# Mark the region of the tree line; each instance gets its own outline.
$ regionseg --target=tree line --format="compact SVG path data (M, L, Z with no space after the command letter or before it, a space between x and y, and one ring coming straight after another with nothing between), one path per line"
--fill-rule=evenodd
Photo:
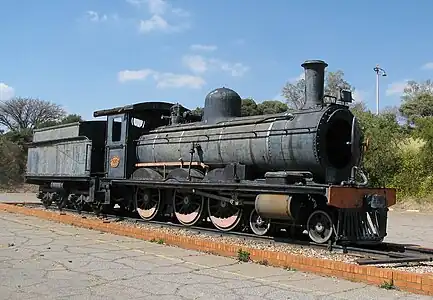
M27 144L31 142L34 129L46 127L55 125L81 121L82 117L75 114L68 114L61 106L51 102L35 98L15 97L11 99L0 101L0 188L15 186L23 183L23 177L26 168L27 154Z
M362 160L362 167L367 172L371 186L398 188L398 200L415 199L422 201L433 199L433 177L430 169L433 159L433 83L430 79L421 82L409 81L402 95L400 104L393 107L386 108L378 115L371 112L364 103L357 101L350 105L350 109L354 112L363 128L365 137L369 143L368 149ZM79 121L83 119L79 115L68 114L58 105L45 100L17 97L6 101L0 101L0 133L0 185L14 185L22 183L26 162L27 142L31 141L33 130L37 128ZM305 102L304 95L305 82L303 78L295 82L288 82L283 86L281 92L285 101L269 100L258 103L252 98L242 99L242 115L246 116L278 113L293 109L301 108ZM325 95L337 96L340 89L348 89L354 92L356 88L345 80L343 71L339 70L333 72L327 72L325 80ZM196 111L203 110L198 107Z

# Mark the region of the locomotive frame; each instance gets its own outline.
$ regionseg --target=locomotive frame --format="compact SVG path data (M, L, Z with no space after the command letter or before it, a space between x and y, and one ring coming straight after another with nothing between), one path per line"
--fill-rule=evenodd
M35 130L32 143L29 148L26 182L39 185L38 196L47 207L54 201L60 207L71 206L80 211L90 206L96 212L110 210L117 204L121 209L137 213L142 218L149 221L164 218L173 218L186 227L209 221L221 231L229 231L245 226L258 235L272 234L283 227L292 234L305 230L312 241L319 243L335 242L344 243L380 243L386 235L388 207L394 205L396 200L396 189L367 187L367 178L358 166L363 150L362 138L355 118L351 119L350 141L346 141L353 158L344 171L332 170L328 159L326 168L320 169L318 163L323 161L323 135L319 135L325 121L335 115L350 116L347 105L352 99L350 91L342 91L339 100L325 104L323 92L325 63L321 61L308 61L303 64L306 73L306 108L296 111L263 116L240 117L240 105L233 104L241 98L233 91L225 88L211 92L206 99L204 116L198 116L178 103L158 102L146 102L93 112L95 117L106 117L104 121L86 121ZM317 134L312 146L301 137L297 146L291 143L290 152L301 146L294 155L307 163L297 162L301 169L292 168L293 160L288 168L273 168L285 164L283 149L279 152L270 147L272 140L281 144L295 133ZM250 162L241 152L224 155L224 149L236 149L236 140L249 145ZM299 126L291 131L278 125L290 123L297 118L313 125ZM261 139L267 143L263 157L253 157L259 150L251 148ZM233 94L236 99L210 98L218 92ZM314 147L316 164L309 163L310 146ZM160 157L174 157L178 151L179 160L164 160ZM236 128L249 130L250 135L239 132ZM229 157L243 157L242 161L234 161ZM335 174L350 175L343 180ZM268 129L256 130L257 124ZM218 153L220 160L212 159ZM355 181L360 176L364 182ZM316 113L318 123L313 117Z

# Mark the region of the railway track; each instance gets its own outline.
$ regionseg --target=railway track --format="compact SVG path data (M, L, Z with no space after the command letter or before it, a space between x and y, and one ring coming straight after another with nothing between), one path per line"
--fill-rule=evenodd
M4 204L24 206L30 208L42 208L50 211L63 213L66 212L85 217L99 217L105 222L122 222L136 224L146 224L161 228L168 228L172 229L176 228L192 235L203 234L218 237L234 237L251 241L263 242L273 244L289 244L299 246L309 247L315 249L327 250L330 252L341 253L360 257L355 260L357 264L362 265L396 264L403 263L433 262L433 249L414 245L401 244L384 242L379 245L357 247L333 244L318 244L313 242L279 236L259 236L249 233L236 231L224 232L214 228L210 228L203 226L194 226L186 227L180 224L164 221L145 221L138 217L133 216L120 212L117 214L104 214L97 216L94 212L88 211L83 211L79 212L75 209L65 208L60 209L54 205L47 208L43 207L42 203L6 203Z

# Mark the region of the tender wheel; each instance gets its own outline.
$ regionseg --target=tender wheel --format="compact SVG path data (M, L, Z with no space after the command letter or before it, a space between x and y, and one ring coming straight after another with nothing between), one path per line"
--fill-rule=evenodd
M260 236L264 235L268 233L271 227L271 223L269 219L263 219L260 217L255 209L253 209L250 214L249 220L249 224L251 229L256 235L260 235Z
M76 209L78 213L81 213L85 208L86 201L86 196L82 195L79 196L75 195L70 195L69 198L69 202L71 202L72 203L74 208Z
M57 206L59 210L62 210L63 208L67 208L69 203L68 198L69 200L69 195L67 194L60 194L55 196L56 198Z
M161 203L161 192L159 189L155 190L146 189L137 187L134 195L134 199L137 211L140 217L145 220L148 221L152 220L157 217L160 211Z
M47 208L51 206L53 201L53 196L52 194L47 192L48 193L44 193L42 198L41 201L44 207Z
M173 193L173 206L175 215L177 219L181 224L186 226L190 226L194 225L202 219L203 212L204 208L204 197L181 191L175 190Z
M243 212L241 208L235 206L228 202L210 199L208 201L208 211L210 219L213 225L218 229L222 231L229 231L234 229L239 223L242 217Z
M307 223L307 229L309 236L311 240L317 243L327 243L331 238L334 232L333 227L333 223L331 218L328 213L322 210L315 210L309 217Z

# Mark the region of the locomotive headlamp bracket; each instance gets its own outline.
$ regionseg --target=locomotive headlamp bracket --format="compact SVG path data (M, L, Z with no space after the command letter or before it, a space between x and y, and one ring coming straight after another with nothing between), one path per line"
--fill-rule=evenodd
M376 194L369 194L364 196L366 203L366 204L369 208L374 209L381 209L386 208L387 203L386 198L385 196Z
M340 97L339 101L346 103L351 103L353 102L352 93L350 90L341 89L340 92Z

